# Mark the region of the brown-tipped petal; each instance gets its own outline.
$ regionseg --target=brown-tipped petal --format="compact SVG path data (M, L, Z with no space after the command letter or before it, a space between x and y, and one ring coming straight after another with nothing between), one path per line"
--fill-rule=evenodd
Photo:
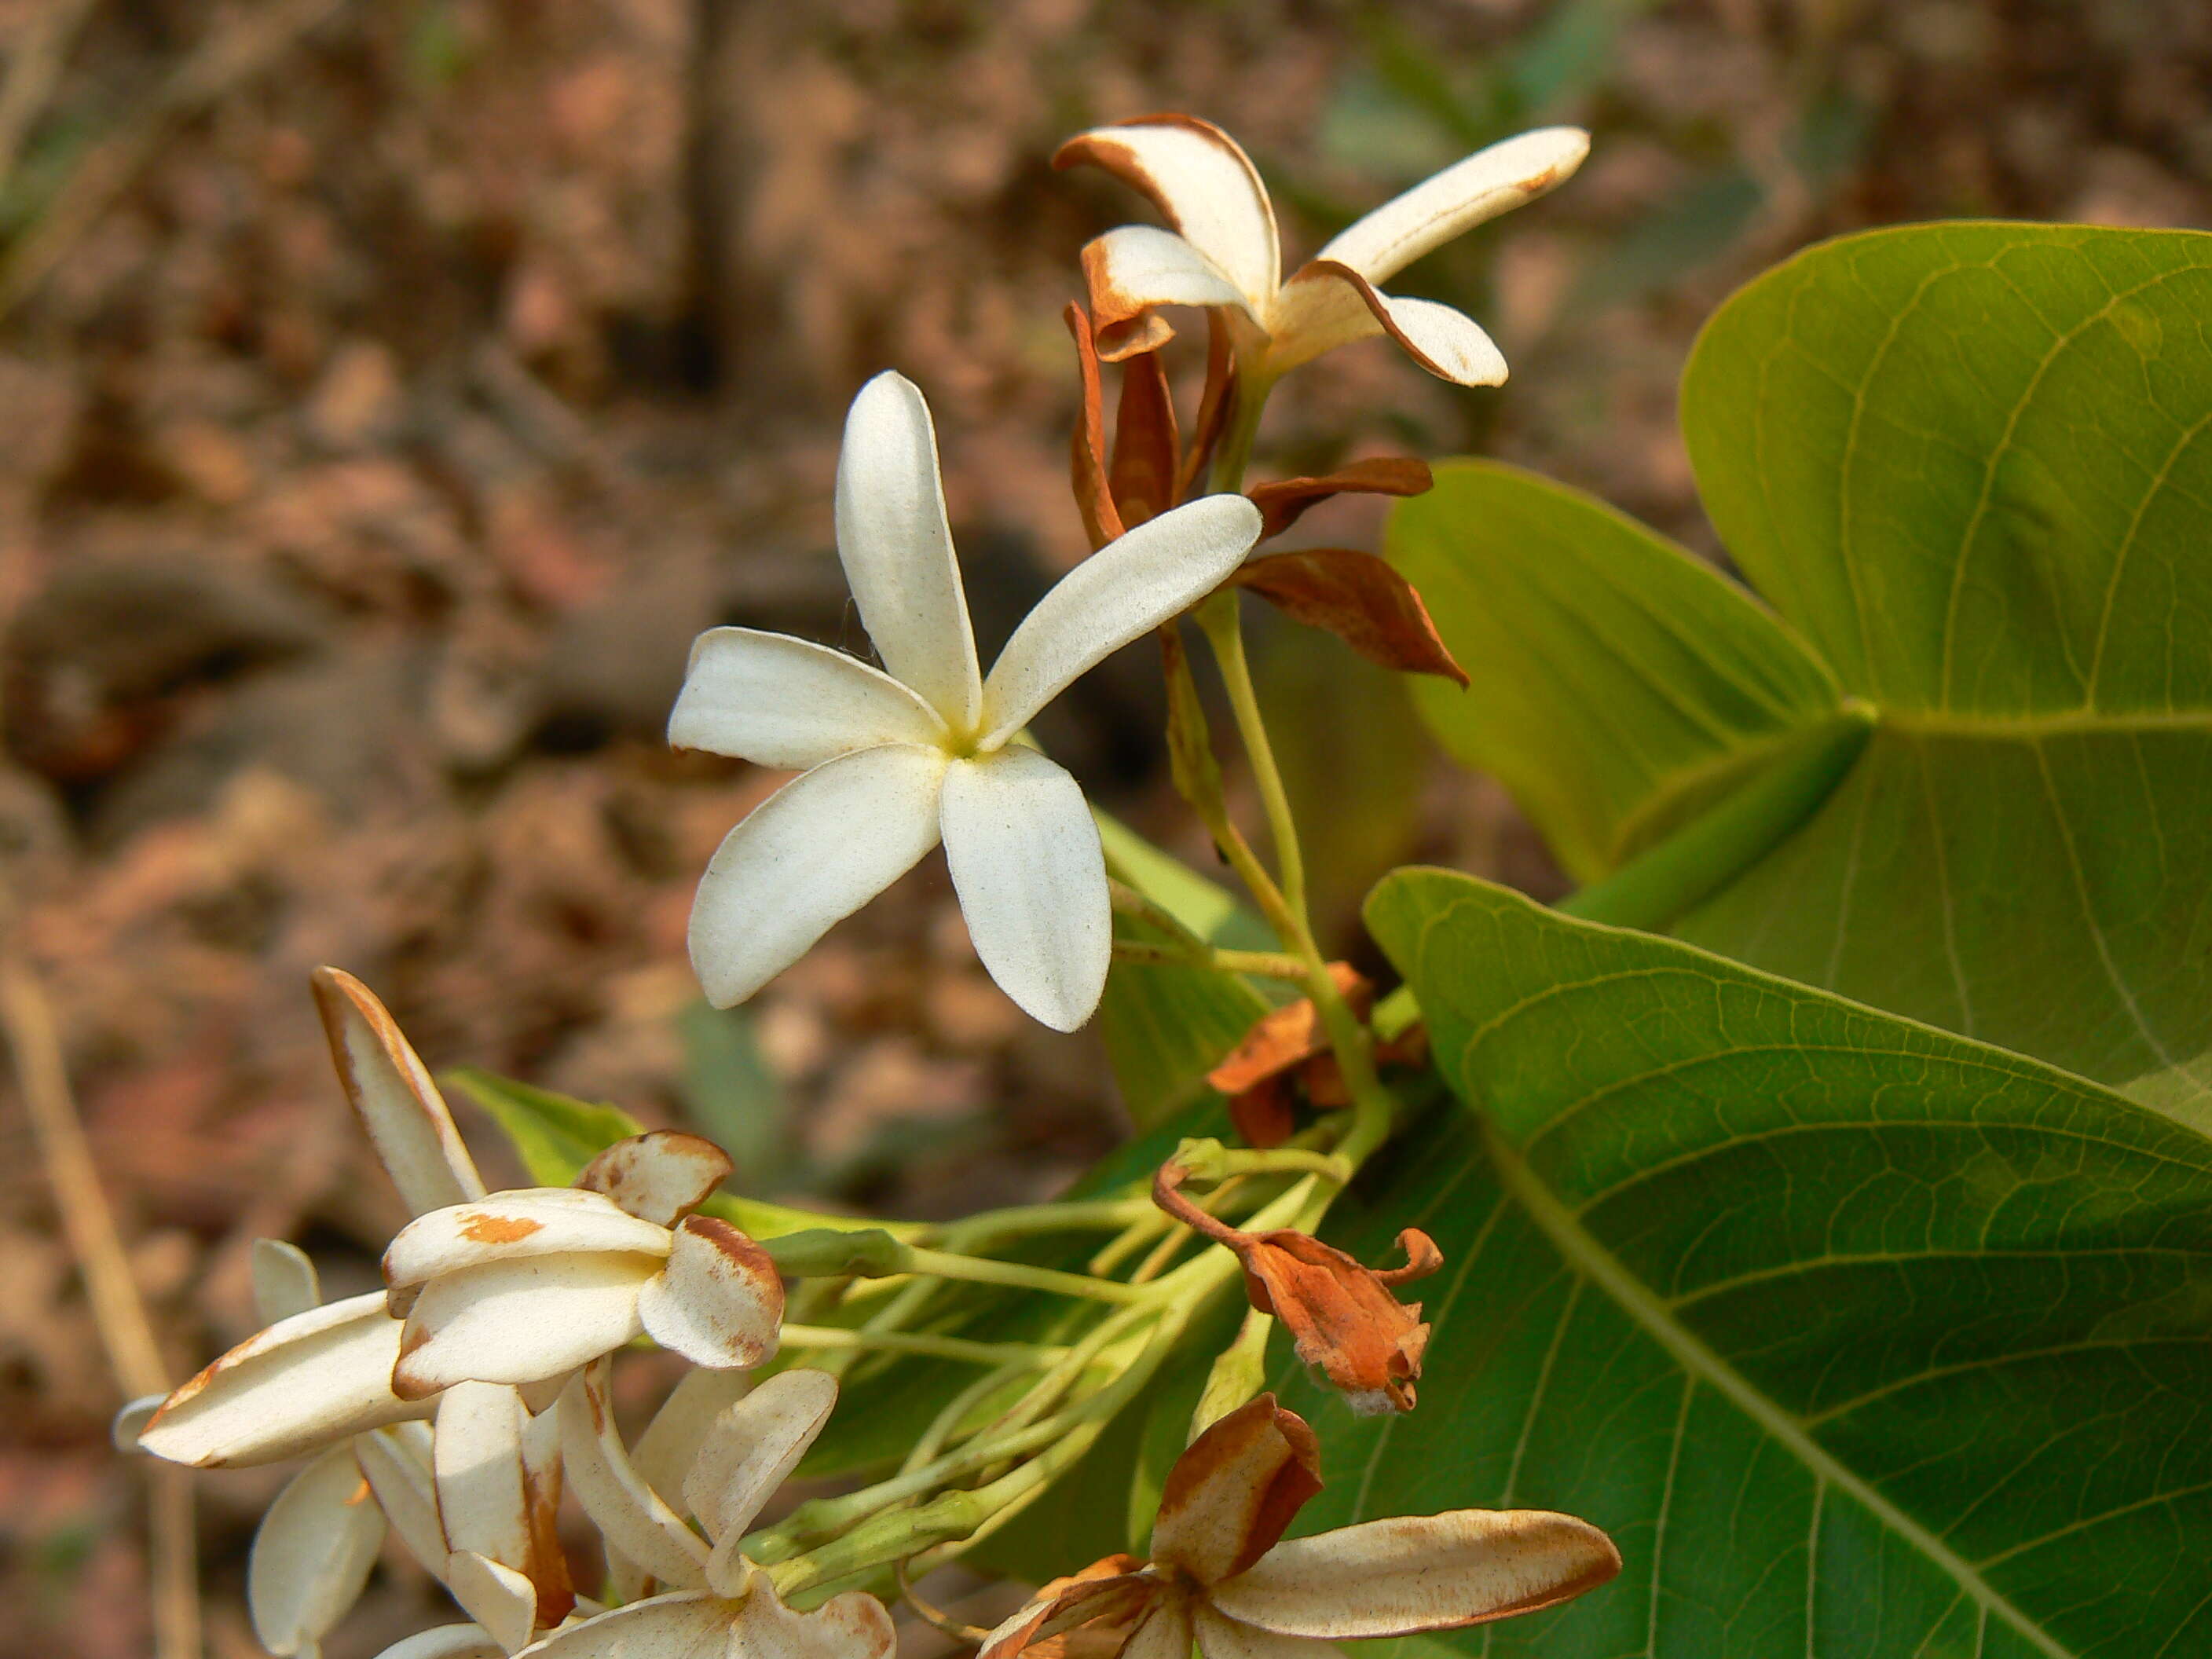
M386 1527L349 1446L341 1444L321 1454L291 1480L268 1509L256 1534L248 1561L247 1601L256 1636L270 1654L282 1656L312 1650L356 1601L373 1566Z
M1412 1410L1429 1328L1419 1322L1419 1305L1400 1304L1380 1276L1345 1253L1302 1232L1283 1230L1249 1237L1237 1249L1246 1271L1248 1295L1255 1309L1279 1318L1291 1334L1299 1359L1320 1370L1361 1414Z
M1164 1592L1165 1586L1160 1579L1142 1571L1144 1564L1133 1556L1119 1554L1103 1558L1075 1573L1052 1580L1041 1586L1031 1600L991 1632L983 1640L977 1659L1009 1659L1079 1624L1127 1625Z
M458 1552L449 1558L445 1577L454 1600L510 1655L527 1647L538 1620L535 1587L527 1577L513 1567L471 1552Z
M1620 1569L1620 1553L1604 1532L1577 1518L1552 1512L1465 1510L1431 1516L1381 1519L1285 1543L1243 1576L1214 1587L1210 1598L1216 1610L1240 1621L1285 1634L1331 1640L1396 1636L1464 1626L1553 1606L1608 1582Z
M750 1369L775 1354L785 1304L781 1280L769 1254L735 1226L714 1218L692 1214L678 1225L665 1272L647 1283L640 1292L639 1313L645 1332L657 1342L701 1365L716 1369Z
M1434 301L1384 295L1361 274L1336 261L1316 260L1301 268L1282 291L1282 300L1270 320L1276 345L1270 362L1279 373L1342 343L1381 331L1389 334L1420 366L1439 377L1464 386L1502 385L1508 377L1507 365L1495 344L1477 323L1451 307ZM1340 296L1325 293L1331 287L1340 289L1370 313L1374 327L1360 327Z
M477 1553L520 1571L531 1557L531 1526L523 1449L523 1414L520 1399L512 1387L473 1382L456 1384L440 1397L434 1427L432 1474L447 1551Z
M139 1450L139 1437L167 1398L166 1395L149 1395L132 1399L118 1411L111 1422L111 1441L116 1450L127 1454Z
M1093 552L1125 532L1108 483L1109 467L1104 428L1102 377L1091 321L1081 306L1071 301L1064 309L1063 319L1077 347L1081 388L1081 404L1071 442L1071 471L1073 492Z
M659 1497L679 1515L690 1513L683 1491L684 1479L720 1414L750 1392L755 1380L744 1371L691 1369L678 1381L639 1438L631 1455L635 1468Z
M325 966L311 975L311 984L340 1079L362 1127L410 1210L416 1213L482 1196L486 1190L430 1075L380 1001L351 975Z
M564 1473L582 1508L613 1549L654 1578L672 1588L704 1589L708 1547L658 1496L633 1466L622 1444L606 1391L606 1367L603 1362L586 1368L569 1382L556 1411L562 1431Z
M431 1435L418 1425L410 1425L358 1437L350 1443L356 1462L392 1528L417 1561L432 1574L443 1577L448 1556L437 1508L431 1464Z
M374 1292L316 1309L277 1323L229 1351L170 1395L138 1436L140 1449L167 1460L204 1468L243 1466L286 1459L367 1430L423 1413L422 1408L395 1395L389 1382L401 1341L401 1327L385 1312L382 1295Z
M1423 494L1433 486L1433 475L1426 462L1407 457L1377 457L1355 461L1327 475L1301 477L1256 485L1246 493L1263 514L1262 541L1287 531L1310 507L1336 495L1352 493L1407 497Z
M1154 310L1159 306L1233 307L1249 314L1251 302L1226 275L1183 238L1152 227L1124 226L1095 239L1082 249L1081 262L1092 316L1096 349L1102 361L1116 362L1158 350L1172 337L1173 329Z
M769 1378L723 1413L706 1438L684 1483L685 1500L716 1547L706 1568L710 1586L735 1588L743 1582L744 1566L736 1547L762 1508L788 1476L830 1419L838 1394L835 1378L819 1370L795 1369Z
M665 1257L672 1246L670 1230L629 1215L604 1194L570 1188L539 1188L511 1190L425 1213L401 1231L384 1254L383 1270L387 1285L397 1290L425 1284L436 1277L499 1261L513 1261L553 1255L628 1254Z
M464 1380L521 1384L559 1375L623 1346L643 1331L638 1311L639 1291L665 1265L659 1259L644 1255L554 1255L492 1262L442 1275L425 1286L406 1324L392 1386L404 1398L420 1398Z
M1151 1543L1153 1561L1182 1570L1204 1585L1238 1574L1274 1546L1304 1504L1321 1488L1316 1441L1304 1420L1278 1406L1273 1394L1265 1394L1219 1419L1183 1452L1168 1474Z
M322 1303L319 1277L312 1261L296 1246L284 1241L264 1237L252 1241L251 1264L256 1313L264 1324L273 1324L308 1311Z
M1111 492L1124 523L1132 526L1158 516L1177 504L1177 478L1181 458L1180 439L1171 392L1160 356L1156 352L1130 357L1124 362L1109 477Z
M736 1659L734 1609L726 1601L697 1591L653 1596L571 1624L538 1640L521 1651L531 1659Z
M1268 600L1294 620L1333 633L1367 659L1395 672L1435 674L1466 688L1470 679L1444 645L1419 593L1407 579L1382 559L1358 550L1332 548L1272 554L1250 561L1237 571L1232 580Z
M1531 131L1494 143L1433 176L1347 227L1321 250L1319 258L1343 263L1377 283L1448 240L1550 190L1573 174L1589 152L1589 135L1577 128L1556 127Z
M1056 169L1085 163L1099 166L1148 197L1179 233L1255 306L1263 303L1279 281L1279 237L1270 201L1255 167L1241 148L1218 126L1187 115L1164 112L1087 131L1065 143L1052 158Z
M1210 1085L1224 1095L1236 1096L1284 1073L1328 1046L1316 1009L1310 999L1302 999L1270 1012L1257 1021L1233 1050L1206 1075ZM1340 993L1362 1018L1372 1000L1372 986L1346 963L1329 963L1330 976Z
M1270 1632L1227 1618L1202 1603L1193 1609L1194 1636L1203 1659L1343 1659L1343 1651L1327 1642Z
M705 1201L732 1172L732 1160L719 1146L702 1137L678 1131L659 1130L617 1141L603 1151L580 1172L574 1184L578 1188L602 1194L632 1217L669 1229Z
M836 1595L811 1611L797 1612L785 1607L764 1577L737 1610L737 1649L747 1659L887 1659L896 1646L896 1632L888 1612L873 1596L854 1590Z

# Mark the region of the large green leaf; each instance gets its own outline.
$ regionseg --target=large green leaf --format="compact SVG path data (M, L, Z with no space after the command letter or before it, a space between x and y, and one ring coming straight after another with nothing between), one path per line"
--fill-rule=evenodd
M1683 936L1756 965L2067 1066L2197 1124L2212 1127L2212 234L1975 223L1881 231L1818 246L1747 286L1708 325L1685 376L1683 422L1703 496L1733 558L1850 699L1872 706L1879 724L1848 773L1802 826L1669 921ZM1697 766L1696 730L1666 699L1705 711L1741 672L1750 601L1737 594L1730 626L1663 543L1569 493L1486 468L1401 509L1393 545L1434 604L1447 641L1472 666L1488 646L1534 690L1458 714L1485 732L1456 746L1505 778L1578 874L1609 870L1587 824L1670 827L1686 817L1679 770L1630 763L1637 746ZM1738 753L1748 729L1739 719L1708 747ZM1677 660L1653 642L1672 617ZM1643 632L1615 620L1650 608Z
M2202 1135L2083 1079L1650 936L1575 921L1461 875L1407 871L1383 884L1369 905L1369 925L1420 996L1446 1081L1476 1109L1453 1111L1403 1139L1332 1221L1337 1243L1375 1260L1402 1225L1429 1229L1447 1260L1422 1300L1436 1328L1415 1413L1359 1420L1288 1367L1281 1384L1322 1432L1328 1485L1300 1527L1465 1505L1546 1506L1584 1515L1611 1530L1626 1561L1620 1580L1561 1611L1415 1645L1553 1659L2154 1659L2212 1650L2212 1151Z
M1802 836L1685 922L1684 935L1762 966L2061 1063L2212 1125L2212 234L1964 223L1874 234L1819 247L1751 284L1711 322L1685 375L1684 426L1708 509L1744 572L1882 718L1862 763Z
M1757 602L1692 556L1589 496L1497 463L1460 461L1437 466L1434 489L1395 508L1386 538L1389 556L1421 592L1443 635L1472 678L1468 690L1424 678L1412 687L1419 711L1454 756L1495 774L1515 793L1571 873L1589 881L1607 873L1758 767L1793 735L1837 713L1842 696L1826 669Z

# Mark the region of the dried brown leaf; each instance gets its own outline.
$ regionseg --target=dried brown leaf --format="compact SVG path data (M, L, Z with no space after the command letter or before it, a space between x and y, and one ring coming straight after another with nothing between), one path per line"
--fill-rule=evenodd
M1416 589L1400 574L1378 556L1356 550L1332 548L1273 554L1248 562L1231 580L1268 600L1296 621L1334 633L1364 658L1393 671L1437 674L1467 687L1469 679L1443 642Z

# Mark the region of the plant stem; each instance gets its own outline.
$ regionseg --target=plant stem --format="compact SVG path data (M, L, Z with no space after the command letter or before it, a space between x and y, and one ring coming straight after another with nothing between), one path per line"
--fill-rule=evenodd
M922 1334L785 1323L781 1328L781 1344L793 1347L913 1353L969 1363L995 1365L1015 1364L1041 1366L1057 1363L1067 1352L1064 1347L1018 1343L989 1343Z
M1304 963L1297 957L1279 952L1253 951L1208 946L1196 948L1118 939L1113 945L1114 959L1143 964L1210 968L1221 971L1303 982L1307 971Z
M908 1253L908 1271L942 1279L1024 1287L1054 1294L1121 1304L1146 1301L1149 1293L1123 1282L1014 1262L927 1249L916 1249Z
M1297 921L1297 934L1310 938L1303 856L1287 793L1261 713L1244 646L1237 594L1231 589L1208 597L1193 613L1213 651L1269 827L1285 908Z

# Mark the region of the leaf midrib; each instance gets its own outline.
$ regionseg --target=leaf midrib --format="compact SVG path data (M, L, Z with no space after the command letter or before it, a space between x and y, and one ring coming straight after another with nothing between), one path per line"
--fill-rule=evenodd
M1509 1198L1521 1207L1571 1268L1592 1281L1691 1376L1715 1389L1819 1479L1845 1491L1886 1526L1951 1577L1978 1606L2003 1620L2049 1659L2078 1659L1990 1585L1975 1567L1812 1438L1801 1421L1786 1413L1671 1315L1664 1304L1570 1213L1483 1114L1476 1113L1479 1133Z
M2212 734L2212 708L2114 713L2075 709L2023 715L1974 714L1905 709L1879 704L1879 729L1910 737L1949 738L2034 742L2045 736L2121 734L2163 732Z

